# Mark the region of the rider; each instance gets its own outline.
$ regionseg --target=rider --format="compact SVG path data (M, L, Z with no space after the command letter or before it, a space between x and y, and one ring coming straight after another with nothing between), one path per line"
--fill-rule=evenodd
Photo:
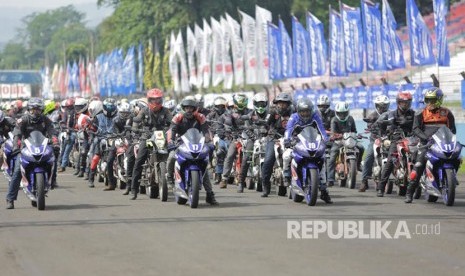
M181 104L184 113L180 113L173 117L167 139L168 141L168 148L172 150L175 146L175 139L181 137L185 132L191 128L195 128L204 134L206 146L208 146L212 149L210 133L209 132L209 128L204 115L197 112L197 107L198 103L193 99L185 97ZM167 162L167 179L170 186L174 187L174 168L176 160L177 149L170 152ZM218 203L215 199L208 171L207 169L203 178L203 185L207 194L206 198L206 202L212 205L217 205Z
M275 139L278 139L283 136L288 122L293 112L291 93L284 92L277 95L273 102L275 106L266 117L267 123L270 129L269 133L271 136L266 146L265 155L262 171L263 192L262 197L266 197L270 194L271 186L270 180L276 159L274 148L275 143ZM283 172L286 185L289 186L291 181L289 170Z
M372 176L372 172L374 160L374 155L373 146L374 142L377 138L379 133L378 127L374 124L381 114L385 113L389 110L390 102L389 98L385 95L378 95L374 101L375 107L375 111L371 112L365 119L367 123L367 129L369 129L371 133L370 137L370 141L366 150L365 155L364 163L362 171L362 184L358 192L365 192L368 188L368 178Z
M331 122L331 134L332 132L331 140L335 141L334 140L342 138L343 133L353 132L357 132L354 118L349 114L350 107L348 102L338 102L335 107L335 111L336 115ZM328 180L329 186L334 185L335 177L335 168L336 158L342 145L342 144L334 142L331 148L330 158L328 164ZM363 155L364 151L363 145L358 141L356 145L359 151L359 155L357 161L357 166L360 171L361 168L361 159Z
M265 117L266 119L268 108L268 98L266 93L257 93L253 98L253 104L254 110L246 116L247 118L245 122L246 131L248 134L248 138L245 147L242 148L243 154L243 159L242 159L239 177L239 184L237 192L242 193L245 186L245 179L246 179L250 164L250 161L252 157L254 142L255 139L258 139L256 129L262 129L268 132Z
M151 133L142 133L137 156L134 155L134 146L132 144L128 150L127 163L127 170L126 174L128 177L128 182L131 185L124 194L128 194L130 188L132 195L131 200L136 200L140 185L139 181L141 177L143 164L146 162L148 155L148 151L146 140L150 138L151 134L154 130L159 130L163 131L169 127L172 116L169 110L163 107L163 99L164 95L163 91L157 88L147 91L147 98L148 108L141 109L136 117L134 117L132 127L133 132L137 133L142 129L147 129Z
M44 103L41 98L31 98L28 103L28 113L19 119L13 133L14 137L13 142L13 152L19 152L17 158L10 181L6 198L7 202L7 209L14 209L14 202L17 198L19 188L21 180L20 150L20 146L23 140L29 137L30 133L35 130L39 131L52 140L54 152L59 151L59 142L54 128L50 119L43 115Z
M210 110L205 108L204 96L201 94L196 94L194 97L196 101L198 104L198 108L197 112L203 114L205 116L207 116L210 112Z
M225 131L235 131L237 130L245 125L245 120L241 117L251 112L251 110L247 108L248 102L248 97L244 94L240 93L234 95L233 99L235 107L231 112L226 112L220 117L219 122L219 129L225 129ZM237 153L237 149L236 145L237 141L233 141L229 146L227 154L224 163L222 179L219 186L221 188L227 188L227 181L230 175L234 159Z
M44 102L44 109L43 114L49 118L54 126L54 128L59 125L59 120L61 116L62 115L58 114L59 110L59 105L52 100L47 100L45 101ZM51 187L55 188L58 187L57 182L56 184L57 171L58 163L59 151L55 151L54 154L55 158L51 176Z
M212 133L216 133L219 139L216 151L217 164L215 170L215 184L218 184L220 182L223 171L224 158L225 158L229 146L229 142L226 138L225 134L224 129L220 129L219 122L220 117L224 114L226 110L226 106L227 102L225 98L220 96L215 98L214 103L214 107L212 111L206 116L208 122L210 122L210 129Z
M424 102L427 106L423 109L415 114L413 125L413 132L420 140L420 142L423 147L420 146L417 154L414 169L411 174L406 196L405 203L411 203L413 199L413 194L419 183L419 180L424 171L426 162L426 154L428 150L425 146L436 131L443 125L447 126L453 134L456 134L456 128L454 116L450 110L441 106L442 104L444 93L440 88L432 87L426 90L424 97Z
M393 169L395 160L394 154L397 152L397 144L398 140L402 139L402 134L395 130L400 129L405 136L410 136L412 133L412 126L415 112L411 109L412 95L408 92L404 92L400 91L396 97L397 109L392 111L383 113L378 119L375 124L375 127L379 127L380 133L387 133L388 137L391 142L387 161L381 173L381 178L377 190L377 197L384 197L385 186L388 181Z
M314 106L311 100L307 98L302 98L297 101L296 108L296 113L292 114L286 126L286 129L284 135L284 145L286 149L283 155L283 171L290 171L291 155L292 152L291 147L291 140L294 132L297 132L297 126L311 126L318 130L322 137L324 142L328 141L328 137L321 118L319 114L314 110ZM324 201L328 204L333 203L326 188L326 181L325 170L322 169L324 163L322 163L320 168L320 190L321 192L320 199Z
M330 101L329 97L326 95L320 95L317 101L317 106L323 121L324 126L327 131L330 131L331 127L331 121L335 116L335 112L330 107L331 102Z
M169 100L164 103L163 106L170 111L173 116L177 114L175 113L176 105L177 105L175 100L173 99L174 100Z
M114 133L114 124L113 119L116 115L117 111L116 100L113 98L108 98L103 101L103 112L94 117L92 123L93 127L97 129L91 147L93 151L89 153L92 157L90 164L90 170L88 184L90 188L94 188L94 179L97 167L101 157L102 153L100 147L100 142L106 135ZM108 175L113 175L113 166L107 166L108 171ZM109 185L104 191L111 190L111 181ZM107 159L107 164L111 164L108 161ZM108 178L111 180L111 177Z
M75 113L75 121L76 123L74 128L77 132L81 131L83 136L83 142L79 151L79 157L78 161L75 165L76 169L75 175L79 177L84 177L84 173L86 168L86 159L88 152L89 148L88 143L89 136L86 129L89 125L91 121L89 114L88 108L89 104L87 100L83 98L79 97L75 99L74 107Z
M75 99L71 98L66 100L64 106L61 106L65 109L62 120L61 124L65 126L65 130L68 134L66 142L64 141L65 144L61 152L61 167L57 172L64 172L68 165L69 157L75 141L75 134L74 130L75 121L74 100Z

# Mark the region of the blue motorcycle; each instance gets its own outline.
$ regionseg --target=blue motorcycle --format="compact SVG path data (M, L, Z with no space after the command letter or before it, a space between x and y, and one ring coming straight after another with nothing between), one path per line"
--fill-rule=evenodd
M325 142L322 137L316 129L310 126L306 126L297 136L297 140L292 152L292 161L291 166L292 180L290 190L290 198L292 198L294 202L300 202L305 198L308 205L313 206L316 204L320 182L320 171L324 164L324 157L326 146Z
M445 126L441 126L432 137L432 141L425 146L429 148L426 154L427 161L425 170L420 180L422 188L426 193L425 196L428 202L436 202L440 196L446 206L451 206L454 204L455 196L455 189L458 184L456 173L460 166L461 162L460 156L463 145L456 140L456 135L451 132L450 129Z
M203 177L206 172L206 169L209 162L209 147L205 145L205 136L195 128L191 128L181 137L182 143L178 148L176 155L175 172L175 187L174 192L177 204L184 205L188 201L191 208L197 208L199 200L199 190L201 189L203 182Z
M40 131L32 131L27 139L23 140L25 145L21 151L21 168L22 178L21 185L24 192L31 201L32 206L36 207L40 210L45 210L45 195L50 190L51 186L49 181L54 163L55 156L54 158L53 148L48 144L49 140Z
M8 133L9 137L9 138L3 141L4 142L3 153L3 163L2 168L4 172L4 174L8 181L10 182L13 171L16 159L17 159L17 154L13 152L13 136L11 132Z

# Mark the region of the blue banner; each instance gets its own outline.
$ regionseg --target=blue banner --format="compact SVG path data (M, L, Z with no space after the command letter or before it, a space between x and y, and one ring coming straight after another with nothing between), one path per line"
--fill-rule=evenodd
M330 63L330 76L347 76L346 68L345 63L344 42L342 22L341 17L337 12L332 9L330 11L330 55L329 59Z
M405 68L405 61L403 56L403 52L402 43L396 32L397 27L397 23L392 12L387 0L383 0L382 17L383 34L382 38L383 42L383 52L385 57L386 63L386 67L390 70L401 68Z
M325 74L326 70L327 51L327 47L326 42L324 36L324 27L322 22L312 14L309 12L307 12L306 21L310 39L310 50L312 74L314 76L320 76Z
M135 92L136 88L136 78L135 57L135 47L131 46L128 50L126 54L126 56L124 60L122 69L123 71L123 86L122 93L127 96L128 95Z
M366 68L371 71L378 70L386 70L386 66L385 59L383 54L382 35L381 17L381 13L379 9L379 4L374 4L368 0L362 0L361 6L364 32L363 31L364 36L366 56Z
M296 72L296 77L310 77L311 75L310 53L309 46L309 34L296 18L293 15L292 20L293 42L294 55L294 59Z
M295 77L294 57L293 56L292 42L283 22L280 18L279 20L279 27L281 35L281 40L282 46L281 50L282 54L282 72L283 78L291 78Z
M407 0L407 20L409 32L410 41L411 63L412 66L419 66L433 64L435 63L435 58L433 52L432 44L432 40L428 29L416 5L414 0Z
M356 108L364 109L368 109L369 107L369 103L371 103L372 102L371 97L371 95L368 90L369 90L369 88L364 86L359 86L361 87L357 87L357 94L356 99L357 97L357 103Z
M282 46L281 37L281 33L279 28L272 23L268 22L268 49L269 71L269 78L272 80L279 80L283 78L282 69L282 59L281 44Z
M344 102L345 100L348 104L349 103L350 108L353 109L357 108L357 88L355 87L347 87L343 89L342 89L344 97Z
M447 12L448 0L433 0L434 14L435 23L436 39L437 47L438 55L437 53L438 62L437 60L439 66L450 66L450 57L448 45L447 34L447 28L446 30L447 24L446 20Z
M344 44L346 60L346 69L348 73L359 73L363 71L363 65L364 43L362 27L360 8L351 7L345 4L341 4L341 14L343 25L343 30Z
M144 72L143 55L144 51L142 43L140 41L138 48L138 75L139 91L143 91L143 80Z
M72 91L75 92L80 92L79 77L79 69L76 61L74 61L71 70L71 75L70 79L72 84Z
M390 109L394 109L397 108L396 99L398 92L399 94L399 90L398 86L390 84L386 85L383 85L383 88L385 92L385 94L390 100Z
M333 103L336 104L338 102L343 101L344 98L339 88L332 88L331 90L330 88L331 94L331 98Z

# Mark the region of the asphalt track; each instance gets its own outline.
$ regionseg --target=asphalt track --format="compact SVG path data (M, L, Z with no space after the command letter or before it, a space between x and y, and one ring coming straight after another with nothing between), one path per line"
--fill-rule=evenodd
M198 209L176 205L171 194L168 203L142 195L135 201L131 201L119 191L104 192L102 182L93 189L88 188L84 181L67 172L58 175L59 187L48 194L46 211L34 209L21 190L13 211L0 208L0 259L1 275L229 275L434 275L464 275L465 261L465 177L461 176L455 206L447 207L441 203L428 203L424 200L417 200L411 205L403 204L403 199L393 194L377 199L372 183L366 194L345 188L333 187L329 190L335 204L327 205L319 200L314 208L276 195L261 199L258 192L246 190L244 194L238 194L232 185L225 190L215 189L220 206L212 207L204 202L205 193L201 190L201 202ZM316 238L314 225L327 226L332 225L333 232L345 234L335 238L334 233L322 232ZM0 195L5 198L7 181L0 176ZM288 225L301 228L288 238ZM358 232L350 232L347 227L357 224ZM382 233L380 225L389 225ZM395 237L399 226L401 235Z

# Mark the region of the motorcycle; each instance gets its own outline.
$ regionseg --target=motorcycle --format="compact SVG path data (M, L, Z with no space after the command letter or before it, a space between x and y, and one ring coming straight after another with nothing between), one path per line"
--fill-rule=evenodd
M285 184L283 173L283 153L282 149L284 149L284 138L281 138L275 141L274 150L276 159L275 164L272 175L271 174L271 179L270 181L276 185L277 189L277 195L280 196L285 196L287 192L287 187Z
M317 200L320 183L320 167L322 167L324 162L324 152L326 147L325 142L316 129L310 126L304 126L303 130L297 136L298 140L293 147L292 155L291 170L292 178L290 190L290 196L294 202L301 202L304 198L309 206L314 206Z
M394 156L395 158L394 166L392 175L393 174L395 178L395 183L398 187L397 192L399 196L405 196L409 180L408 178L410 174L413 169L414 163L412 156L412 153L416 151L418 143L417 139L413 137L403 137L396 143L397 151Z
M209 153L210 149L205 144L205 137L197 129L191 128L185 134L181 136L182 143L178 148L178 152L176 153L175 174L175 188L174 192L177 204L182 205L189 201L190 207L193 208L197 208L199 200L199 192L202 186L203 181L203 177L206 172L207 166L209 162Z
M446 206L450 206L454 205L455 197L455 189L458 184L456 173L460 166L461 162L461 158L460 156L462 148L464 145L456 140L456 135L451 132L450 129L445 126L441 126L432 137L432 141L422 148L428 148L426 155L426 159L427 159L425 171L420 179L420 183L423 191L428 202L435 202L441 197Z
M386 163L388 158L391 141L385 136L375 139L373 145L374 159L372 176L377 187L381 179L382 170ZM394 179L389 179L385 190L386 194L391 194L393 189L394 183Z
M255 187L257 192L263 192L262 182L262 178L261 174L264 161L265 157L265 148L268 141L267 131L263 129L259 129L261 130L257 130L258 134L255 138L254 141L252 156L250 163L248 175L246 179L246 184L249 177L249 183L253 183L257 185L249 185L249 189Z
M49 139L44 136L40 131L32 131L27 139L24 140L25 147L21 151L21 171L22 175L21 186L26 195L31 201L32 206L37 207L38 210L45 210L45 197L51 186L49 180L54 162L55 159L52 147L48 145Z
M115 141L116 153L116 158L114 164L113 163L114 168L114 172L116 176L119 188L121 189L125 189L127 184L128 180L126 176L127 163L127 159L126 152L128 148L128 142L125 138L121 137L117 137Z
M17 154L13 154L13 136L12 132L8 133L9 138L3 141L4 145L3 150L3 163L2 167L4 174L8 181L10 181L13 170L17 158Z
M356 146L359 138L366 138L358 134L351 132L347 132L342 135L342 139L334 141L336 143L343 144L339 151L336 161L336 179L339 180L339 187L345 187L347 183L347 179L349 181L348 186L350 189L354 189L356 185L357 167L357 161L359 157L359 151Z
M147 165L146 172L148 176L148 180L146 184L146 194L151 198L156 198L160 196L163 202L167 201L168 197L168 186L166 177L167 173L166 168L166 164L168 157L167 143L164 131L155 130L151 138L149 139L152 150L148 159L149 161Z

